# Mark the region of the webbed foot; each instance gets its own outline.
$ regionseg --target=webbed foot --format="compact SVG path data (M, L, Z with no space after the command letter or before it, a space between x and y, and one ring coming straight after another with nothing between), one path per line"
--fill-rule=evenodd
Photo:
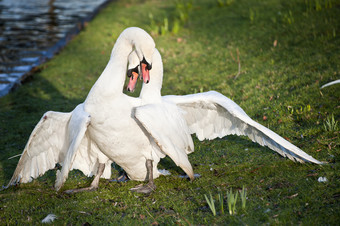
M156 189L156 185L155 187L154 183L149 183L145 185L141 184L135 187L130 189L130 191L136 192L138 193L149 194L155 190Z
M85 191L92 191L97 190L97 189L99 186L99 180L104 171L105 167L105 164L100 163L98 167L97 175L94 178L90 186L85 188L73 189L67 190L63 193L72 194Z
M97 190L98 186L97 187L91 186L89 187L76 189L72 189L64 191L64 193L68 194L72 194L85 191L92 191Z
M129 189L134 192L146 194L150 194L152 192L156 189L156 187L154 183L153 176L153 165L152 160L146 160L146 165L148 176L148 184L145 185L141 184L135 187L136 188Z

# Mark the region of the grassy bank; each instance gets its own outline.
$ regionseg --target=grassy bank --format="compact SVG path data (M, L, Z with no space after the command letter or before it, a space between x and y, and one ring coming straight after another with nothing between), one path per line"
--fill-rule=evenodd
M337 225L340 219L339 136L339 122L336 128L329 122L332 114L337 122L340 116L339 104L340 94L339 84L320 90L321 85L340 78L340 2L335 0L317 1L300 0L232 1L197 0L188 5L189 1L114 1L105 9L55 58L42 66L14 92L0 99L0 184L5 185L9 180L16 166L18 158L7 160L12 156L21 153L32 130L44 112L51 110L64 112L73 110L76 105L84 101L90 89L107 64L113 44L121 31L130 26L138 26L153 34L156 44L162 55L164 66L164 78L162 94L186 94L211 90L215 90L232 99L241 106L250 117L284 137L317 159L330 162L323 166L295 163L243 137L231 136L226 138L200 142L195 138L195 152L189 156L195 172L202 175L193 182L178 177L184 174L168 157L158 167L168 169L172 175L156 179L157 190L148 197L128 191L139 182L118 183L101 180L99 191L69 195L54 191L55 169L29 184L24 184L0 192L0 224L38 224L48 213L53 213L59 217L54 223L78 225L88 223L95 225L112 224L204 224L288 224ZM226 194L231 188L236 192L244 186L248 192L245 210L241 206L240 196L236 204L236 214L229 215ZM63 189L87 186L92 181L77 171L71 173ZM211 193L214 198L217 212L215 217L203 195ZM224 213L222 213L218 196L221 192L224 197ZM317 181L319 177L326 177L328 181L323 183ZM114 170L113 178L119 174ZM139 90L132 95L138 96Z

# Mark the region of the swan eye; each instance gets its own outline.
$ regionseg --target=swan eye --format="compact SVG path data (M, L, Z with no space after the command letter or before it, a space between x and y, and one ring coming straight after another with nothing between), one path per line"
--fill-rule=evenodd
M129 79L132 75L132 69L128 69L127 73L127 77L129 77Z
M143 63L146 65L146 69L149 70L153 69L152 68L152 65L147 62L145 58L145 57L142 58L144 59L140 62Z
M136 74L140 73L138 71L138 66L134 67L136 68L128 69L127 73L127 77L131 78L129 77L133 76L133 72L138 73Z

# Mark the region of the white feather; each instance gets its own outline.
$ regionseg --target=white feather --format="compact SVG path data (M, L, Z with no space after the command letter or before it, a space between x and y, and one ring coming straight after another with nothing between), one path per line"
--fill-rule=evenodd
M45 223L50 223L54 221L57 217L55 214L49 214L40 222Z
M321 87L321 89L325 88L326 87L340 83L340 79L333 81L326 84Z
M159 172L164 176L166 176L171 175L170 171L163 169L159 169Z

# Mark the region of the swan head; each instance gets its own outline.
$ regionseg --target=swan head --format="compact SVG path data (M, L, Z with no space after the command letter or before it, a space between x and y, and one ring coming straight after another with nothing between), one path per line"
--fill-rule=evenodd
M128 58L129 65L128 63L128 66L127 75L129 78L129 83L127 87L127 90L130 92L134 92L139 74L140 63L136 51L132 51Z
M143 73L141 69L142 68L138 58L137 53L134 51L129 55L128 60L128 66L127 75L129 78L129 83L127 87L128 92L133 92L136 86L137 81L138 77L142 76L141 74ZM152 82L154 87L159 87L160 90L162 85L163 71L163 65L162 61L161 56L158 50L155 48L152 58L152 62L155 64L154 67L153 71L151 72Z
M134 50L135 51L137 56L138 56L140 69L142 78L143 78L144 83L148 83L150 80L149 72L152 68L152 57L155 50L155 43L152 37L146 32L142 29L134 27L135 28L130 28L134 30L133 31L132 35L134 36L133 40Z
M128 47L130 52L135 51L139 60L139 64L141 68L141 74L145 83L148 83L150 79L149 72L152 67L152 58L155 48L155 43L153 39L147 32L140 28L136 27L129 27L124 30L120 35L117 40L122 44L115 46L112 51L111 58L113 53L116 53L116 49L122 49L125 51Z

